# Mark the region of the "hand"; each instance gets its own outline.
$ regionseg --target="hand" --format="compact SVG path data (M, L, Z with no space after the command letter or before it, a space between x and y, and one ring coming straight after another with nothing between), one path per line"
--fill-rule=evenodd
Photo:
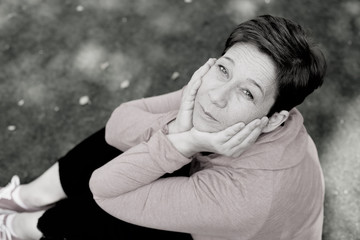
M189 131L193 126L192 122L194 105L197 92L202 82L202 78L209 70L214 64L216 60L215 58L211 58L192 75L191 79L185 89L182 96L180 108L177 116L175 120L169 123L169 133L177 133Z
M254 120L248 124L240 123L235 124L219 132L213 133L200 132L194 128L191 129L190 134L192 136L193 146L193 152L198 148L197 152L204 151L217 153L223 155L230 157L238 157L255 142L261 133L263 128L267 125L268 121L268 117L263 117L261 120L259 119Z

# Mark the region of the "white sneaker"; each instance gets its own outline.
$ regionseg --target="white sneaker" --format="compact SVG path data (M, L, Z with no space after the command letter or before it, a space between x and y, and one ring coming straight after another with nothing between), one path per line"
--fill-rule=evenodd
M0 214L0 240L20 240L19 238L15 237L12 233L10 229L9 222L10 218L13 218L14 216L14 214Z
M4 213L23 212L33 212L46 209L45 207L41 208L26 208L22 206L21 206L14 200L13 196L14 192L20 185L20 181L19 177L16 175L14 176L13 176L10 183L8 183L5 187L1 188L0 189L0 213Z

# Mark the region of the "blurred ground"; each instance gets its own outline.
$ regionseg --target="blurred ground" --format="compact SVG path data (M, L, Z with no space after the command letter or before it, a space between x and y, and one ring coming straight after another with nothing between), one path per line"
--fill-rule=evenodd
M227 35L236 24L258 15L268 13L293 19L312 31L313 38L324 48L328 61L328 72L324 86L299 108L305 117L305 124L317 145L326 181L325 221L323 240L349 240L360 239L360 191L358 187L360 163L360 105L359 58L360 2L355 0L292 1L280 0L229 0L225 1L185 0L136 0L132 1L110 0L89 0L85 1L55 0L51 1L39 0L0 0L0 184L4 186L15 172L26 182L35 178L78 142L105 124L112 110L121 103L129 100L176 90L183 86L198 67L210 57L217 57L221 52Z

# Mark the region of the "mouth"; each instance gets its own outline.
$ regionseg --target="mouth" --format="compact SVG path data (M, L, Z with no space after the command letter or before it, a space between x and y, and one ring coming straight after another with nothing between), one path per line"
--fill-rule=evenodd
M208 112L205 110L201 104L199 104L199 105L204 113L209 119L214 121L219 122L219 121Z

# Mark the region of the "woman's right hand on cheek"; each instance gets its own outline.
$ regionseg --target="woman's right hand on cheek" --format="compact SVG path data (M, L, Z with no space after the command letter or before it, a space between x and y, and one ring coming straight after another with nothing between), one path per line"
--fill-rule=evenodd
M215 58L210 58L207 62L196 71L195 71L185 89L182 96L180 108L176 119L169 124L169 133L177 133L189 131L193 126L192 122L193 110L195 102L196 95L199 88L202 82L202 77L209 71L211 67L215 64L216 60Z
M268 122L268 118L264 116L261 120L259 119L254 120L246 125L243 123L238 123L231 126L222 131L213 133L201 132L193 128L189 132L189 136L192 140L194 147L198 149L197 153L198 152L212 152L230 157L238 157L255 142Z

